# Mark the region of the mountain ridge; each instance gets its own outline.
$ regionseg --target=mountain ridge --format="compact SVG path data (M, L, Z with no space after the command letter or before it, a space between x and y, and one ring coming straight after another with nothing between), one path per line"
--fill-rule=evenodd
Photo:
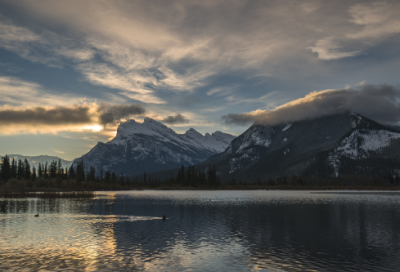
M226 178L254 179L296 175L311 175L338 176L342 174L359 174L361 160L364 164L368 158L380 155L383 161L384 154L375 155L386 145L396 142L400 137L400 133L392 127L379 123L353 112L346 113L323 117L312 120L307 120L271 126L265 125L253 125L241 135L234 139L224 152L210 158L203 164L216 164L222 176ZM379 169L368 163L369 170L365 173L379 173ZM347 160L347 164L353 164L354 171L349 167L345 168L341 160ZM351 156L352 152L364 154L363 158ZM399 161L399 156L393 154L390 158L391 161ZM391 169L395 172L400 172L400 169ZM353 146L352 151L345 146ZM387 168L384 172L390 172Z
M141 174L145 171L149 173L151 172L169 169L186 165L190 165L198 163L217 153L222 152L235 137L229 134L218 131L211 134L207 133L203 135L192 128L187 131L183 134L177 134L174 130L155 120L150 118L145 118L142 124L133 120L129 120L120 124L117 130L117 134L115 138L106 143L99 143L86 154L74 160L74 165L81 161L85 162L87 169L90 165L94 166L97 172L103 170L103 172L108 170L127 175Z
M400 175L400 131L398 126L382 124L354 112L346 112L312 119L274 125L268 125L254 124L243 133L234 139L225 150L196 165L200 169L214 164L222 180L228 181L232 179L246 181L253 181L292 176L314 176L337 177L345 175L356 175L361 174L372 175ZM152 174L160 179L166 178L168 173L166 171Z

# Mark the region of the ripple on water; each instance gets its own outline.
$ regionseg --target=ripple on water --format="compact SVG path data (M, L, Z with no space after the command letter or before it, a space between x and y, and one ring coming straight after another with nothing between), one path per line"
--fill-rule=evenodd
M130 271L134 270L163 271L376 271L396 271L400 264L400 223L399 210L400 198L398 194L313 194L309 192L267 191L143 191L139 192L110 192L94 199L77 200L59 199L52 200L36 199L14 199L0 200L0 271L84 271ZM165 221L161 220L164 214L169 218ZM37 212L40 216L34 217Z

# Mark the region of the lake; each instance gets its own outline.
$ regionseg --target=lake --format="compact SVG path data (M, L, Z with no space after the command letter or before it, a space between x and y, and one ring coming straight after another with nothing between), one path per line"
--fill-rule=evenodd
M92 199L0 199L0 271L224 271L398 271L400 266L400 194L396 192L338 192L320 193L305 191L146 191L98 192L98 196ZM168 220L161 220L164 214Z

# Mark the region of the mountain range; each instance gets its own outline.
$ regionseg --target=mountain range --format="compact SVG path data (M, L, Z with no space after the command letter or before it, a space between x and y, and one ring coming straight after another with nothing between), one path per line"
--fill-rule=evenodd
M255 124L237 137L219 131L203 135L192 128L182 134L178 134L163 124L150 118L145 118L143 124L131 119L120 124L115 138L105 144L100 142L87 153L72 162L61 159L63 167L83 161L87 170L91 165L95 167L98 174L109 170L129 176L141 175L145 172L161 179L174 175L181 166L195 165L200 168L215 165L222 180L229 180L233 178L237 180L251 181L288 176L324 176L335 177L360 174L375 175L400 175L400 126L382 124L353 112L347 112L313 119L275 125ZM9 158L26 159L37 168L39 162L43 163L58 160L58 157L48 156L24 156L11 154Z
M192 165L197 164L207 159L213 155L223 152L235 137L231 135L218 131L211 134L207 134L203 135L192 128L187 131L183 134L178 134L170 128L159 122L150 118L145 118L143 123L136 122L135 120L129 120L120 124L118 128L116 137L107 143L100 142L86 154L79 158L74 160L74 165L82 161L87 169L91 166L95 167L97 173L104 172L108 170L127 175L134 175L170 169L177 168L183 165Z
M270 126L271 125L254 125L232 141L230 145L222 153L215 155L197 166L216 165L219 175L226 180L232 178L251 181L276 177L304 175L337 177L344 175L364 174L373 175L400 175L400 127L381 124L356 113L349 112L335 115L322 117L312 120L307 120Z

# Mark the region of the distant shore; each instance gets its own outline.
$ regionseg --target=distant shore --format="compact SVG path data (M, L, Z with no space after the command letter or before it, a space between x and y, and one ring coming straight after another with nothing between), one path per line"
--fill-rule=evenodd
M101 191L142 191L146 190L169 191L177 190L186 191L217 191L262 190L299 191L327 191L325 192L334 191L400 191L400 186L254 186L250 185L248 186L222 186L217 188L197 187L162 186L157 187L127 188L94 188L91 190L80 188L75 188L70 190L53 188L38 188L35 190L8 190L0 189L0 198L30 198L34 197L39 198L92 198L98 195L101 195Z
M363 186L344 186L340 187L330 186L324 187L326 186L273 186L269 187L251 186L225 186L227 187L213 188L207 188L185 187L170 187L148 188L139 188L131 189L132 191L151 190L158 190L162 191L175 190L190 190L194 191L199 190L222 191L227 190L286 190L309 191L318 191L325 190L323 191L338 190L367 190L371 191L376 190L385 191L383 190L390 191L400 191L400 186L392 187L385 187Z
M96 196L96 193L93 191L54 191L56 190L48 191L44 190L40 191L33 191L29 192L23 191L1 191L0 189L0 198L55 198L91 198Z

